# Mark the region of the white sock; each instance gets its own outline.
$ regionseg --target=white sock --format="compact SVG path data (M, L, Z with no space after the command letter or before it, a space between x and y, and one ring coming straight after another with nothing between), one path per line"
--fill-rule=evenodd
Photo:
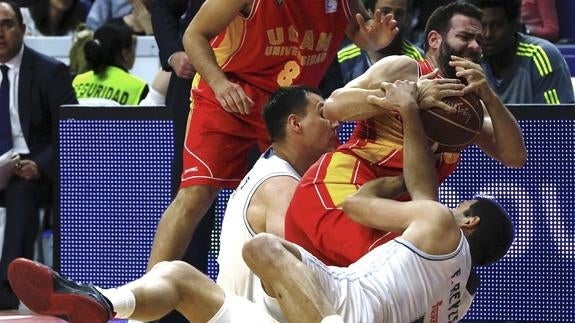
M116 288L106 289L97 288L112 304L115 315L116 318L125 319L130 317L133 313L135 309L136 303L135 295L133 293L129 288L125 287Z
M337 315L329 315L331 316L324 317L321 321L320 323L344 323L343 319L341 316Z

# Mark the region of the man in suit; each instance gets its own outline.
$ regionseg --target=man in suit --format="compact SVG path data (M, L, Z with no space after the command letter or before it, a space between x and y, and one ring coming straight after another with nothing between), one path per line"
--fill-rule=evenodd
M71 84L71 77L66 65L27 47L23 44L26 26L24 25L19 7L9 0L0 0L0 83L0 155L11 150L20 155L20 160L12 170L12 175L7 185L0 192L0 197L6 209L6 219L3 249L0 262L0 309L14 309L18 307L18 300L12 292L7 281L7 267L12 260L18 257L33 258L34 243L38 230L38 207L42 202L50 199L50 185L56 174L52 130L52 118L56 115L58 107L63 104L77 103Z

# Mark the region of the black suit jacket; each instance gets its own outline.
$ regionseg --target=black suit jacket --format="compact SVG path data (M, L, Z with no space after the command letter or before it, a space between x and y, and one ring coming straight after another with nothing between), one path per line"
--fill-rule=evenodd
M77 102L72 85L71 75L68 68L65 64L25 46L19 73L18 90L18 108L23 134L30 151L29 159L33 160L38 166L42 175L54 181L56 173L55 146L53 146L55 139L55 133L53 133L53 123L57 115L58 109L62 104L73 104Z
M190 21L197 12L205 0L153 0L152 5L151 16L154 32L154 36L158 45L160 61L163 69L167 71L171 71L171 67L168 63L168 58L177 51L184 51L182 37Z

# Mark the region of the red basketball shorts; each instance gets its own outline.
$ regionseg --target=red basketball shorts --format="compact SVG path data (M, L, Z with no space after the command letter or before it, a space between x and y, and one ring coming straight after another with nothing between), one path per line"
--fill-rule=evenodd
M183 154L183 169L180 187L184 188L194 185L208 185L223 188L235 188L248 170L248 152L256 146L262 151L271 144L260 112L268 99L269 93L246 83L235 80L243 89L248 96L255 102L250 114L246 115L226 112L217 101L212 90L204 81L200 80L198 86L192 90L192 100L185 139Z

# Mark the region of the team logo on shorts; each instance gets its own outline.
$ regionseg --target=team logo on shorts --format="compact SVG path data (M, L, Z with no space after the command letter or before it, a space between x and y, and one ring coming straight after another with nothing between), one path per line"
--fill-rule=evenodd
M337 10L337 0L325 0L325 13L329 14L330 13L335 13Z

